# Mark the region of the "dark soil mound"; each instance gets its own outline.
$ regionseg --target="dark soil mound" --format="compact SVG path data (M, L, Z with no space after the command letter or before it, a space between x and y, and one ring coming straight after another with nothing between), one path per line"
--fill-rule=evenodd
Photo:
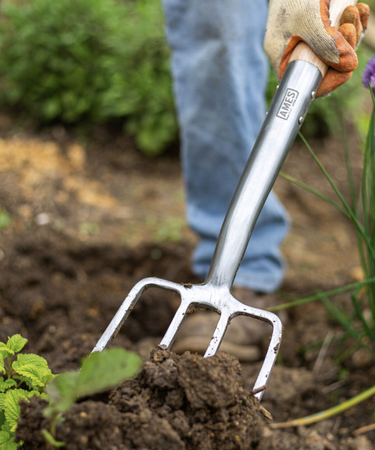
M100 449L196 450L221 450L248 449L256 445L259 440L261 428L258 417L258 403L251 394L243 389L240 366L236 358L223 353L207 359L188 353L178 356L168 351L155 350L138 375L119 386L109 395L109 403L87 400L75 405L65 416L65 421L57 426L57 439L66 442L67 450ZM42 436L36 431L49 426L42 414L43 402L33 398L29 404L23 403L21 417L17 430L17 439L24 440L24 450L46 448Z

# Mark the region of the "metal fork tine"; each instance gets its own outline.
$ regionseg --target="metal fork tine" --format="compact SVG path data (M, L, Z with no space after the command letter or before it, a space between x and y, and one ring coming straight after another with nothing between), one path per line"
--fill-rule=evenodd
M132 310L145 289L148 283L149 279L144 279L139 282L134 286L125 299L119 309L106 329L93 350L92 353L99 352L106 348L118 333L120 329Z
M181 297L181 303L172 320L168 328L159 345L160 348L167 349L171 347L175 338L176 334L182 323L186 315L188 307L190 306L190 302Z
M229 317L229 316L223 313L222 313L220 317L219 321L214 332L213 336L207 349L205 353L204 357L210 357L215 355L219 348L223 339L228 325Z

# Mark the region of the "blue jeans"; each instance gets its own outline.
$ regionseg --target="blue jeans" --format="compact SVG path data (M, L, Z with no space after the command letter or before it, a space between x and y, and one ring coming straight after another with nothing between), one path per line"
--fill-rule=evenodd
M204 280L207 274L222 223L239 179L265 116L265 92L268 76L268 63L263 50L263 42L267 13L267 0L163 0L166 22L167 39L172 51L172 71L174 82L174 90L181 135L183 168L187 197L187 216L189 224L199 237L199 242L193 256L193 271ZM259 217L234 284L262 292L271 292L278 288L284 276L284 263L279 247L288 230L288 215L275 195L271 193Z

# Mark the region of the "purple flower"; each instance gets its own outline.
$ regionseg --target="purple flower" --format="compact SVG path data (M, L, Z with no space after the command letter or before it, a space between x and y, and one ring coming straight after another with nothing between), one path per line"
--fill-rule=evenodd
M375 95L375 56L373 56L369 61L364 71L363 77L362 80L365 87L368 88L369 83L371 88Z

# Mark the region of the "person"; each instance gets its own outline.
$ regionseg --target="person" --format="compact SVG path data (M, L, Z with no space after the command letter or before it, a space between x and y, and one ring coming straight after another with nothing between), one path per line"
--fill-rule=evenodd
M366 4L348 8L342 16L342 24L338 30L329 26L329 0L271 0L268 8L268 0L163 0L167 40L172 51L171 61L175 100L180 128L182 164L186 189L187 217L189 225L198 235L199 241L192 258L192 269L203 281L207 274L223 220L266 113L265 93L267 85L269 65L263 46L277 75L281 78L291 53L299 41L304 40L330 68L319 90L318 95L326 95L349 78L357 63L355 48L366 26L369 12ZM233 295L248 305L265 308L270 300L269 294L278 289L284 277L285 265L279 246L288 232L289 222L288 213L272 191L260 215L234 282ZM244 318L236 318L236 325L228 328L221 348L235 354L244 360L255 360L261 357L257 345L266 331L261 322ZM204 352L218 319L216 314L191 314L184 322L178 335L174 350L180 352L187 350Z

